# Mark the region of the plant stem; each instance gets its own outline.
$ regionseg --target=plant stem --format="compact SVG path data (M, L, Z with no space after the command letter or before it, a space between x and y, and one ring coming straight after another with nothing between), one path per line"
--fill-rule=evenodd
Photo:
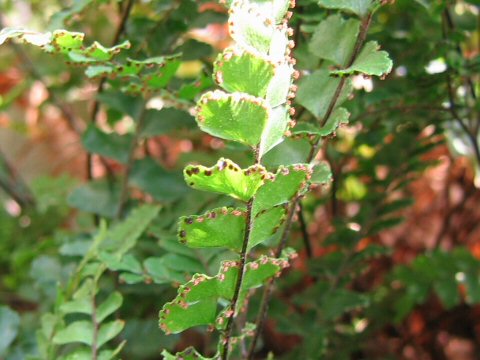
M125 30L127 22L134 4L135 0L128 0L127 4L124 10L120 21L115 32L114 37L112 41L112 46L116 45L119 40L123 34ZM100 102L96 97L93 104L92 111L90 117L90 122L95 125L97 122L100 109ZM87 155L87 179L92 181L93 177L93 156L90 152ZM106 77L102 77L99 82L96 92L97 95L103 93L105 86L107 78Z
M310 237L308 233L308 230L304 215L303 206L301 202L299 202L299 207L297 212L298 216L304 244L307 256L309 259L313 258L313 252Z
M95 294L92 294L92 315L91 315L93 326L92 344L91 348L91 352L92 360L97 360L98 356L97 351L98 337L99 325L97 321L96 314L96 307Z
M462 118L457 109L455 101L455 91L452 76L449 69L447 69L447 90L449 102L449 109L453 118L461 128L471 143L473 148L473 152L478 166L480 166L480 145L478 141L478 135L480 121L478 119L476 126L472 129L469 128ZM454 30L454 25L449 11L447 6L444 11L442 19L443 23L443 37L446 42L448 39L448 30ZM467 76L467 81L470 89L472 98L476 101L476 94L472 79ZM461 48L457 45L456 49L460 56L462 56Z
M20 207L26 207L35 205L35 200L33 195L31 191L23 180L20 176L17 171L10 163L7 159L3 152L0 149L0 171L3 167L7 175L7 179L3 180L0 176L0 187L17 202Z
M232 315L228 319L224 335L223 344L223 348L221 356L221 360L228 360L230 340L232 335L234 321L239 299L244 276L246 268L246 261L248 244L249 242L253 224L252 217L252 210L254 199L254 197L248 201L247 205L246 220L246 227L241 251L240 256L240 260L237 280L235 286L234 294L231 303L231 307Z
M247 359L251 360L253 358L257 342L267 316L268 310L268 306L273 289L275 279L271 278L268 282L264 289L258 315L256 321L256 326L249 349ZM361 26L353 51L345 68L350 67L354 62L358 56L366 39L367 35L372 19L373 14L371 11L363 20ZM280 242L275 252L275 256L279 257L286 245L292 227L295 211L300 201L300 197L296 196L292 201L287 219ZM346 82L346 77L342 77L336 89L328 107L325 115L320 122L320 126L324 126L328 121L334 110L337 104ZM308 155L307 163L312 163L320 150L321 146L321 138L319 138Z

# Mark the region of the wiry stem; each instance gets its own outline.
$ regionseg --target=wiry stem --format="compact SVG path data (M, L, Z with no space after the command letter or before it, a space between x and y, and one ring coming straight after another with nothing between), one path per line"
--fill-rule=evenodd
M275 279L271 278L268 282L264 289L260 307L257 317L255 331L250 345L247 359L253 359L257 342L265 322L268 310L268 306L273 289ZM353 51L345 68L350 67L354 62L358 56L366 39L367 35L372 19L373 13L369 13L363 20L361 26ZM293 199L289 209L289 213L286 221L280 242L275 252L275 256L279 257L286 245L291 230L296 209L300 201L300 197L298 196ZM346 82L346 77L342 77L336 89L328 107L325 115L319 125L324 126L328 121L332 114L338 102ZM311 163L316 157L321 147L321 138L319 138L308 155L307 163Z
M3 167L7 175L7 179L3 180L0 176L0 187L18 203L21 208L31 206L35 204L35 200L33 195L30 190L26 184L17 172L17 171L10 163L0 149L0 169Z
M221 356L221 360L228 360L230 342L232 334L234 321L240 295L240 293L246 268L246 264L247 250L253 225L252 216L252 210L254 197L247 202L246 223L246 227L241 251L240 255L238 275L233 296L231 303L231 315L228 320L224 334L223 343L223 348Z
M480 145L477 138L480 124L480 120L477 119L477 123L471 128L465 123L458 111L455 101L455 91L452 76L449 68L447 71L447 90L449 102L449 109L453 118L459 125L472 145L475 158L479 167L480 165ZM444 10L442 19L443 21L443 37L445 41L448 39L448 30L454 30L454 25L448 7ZM467 82L472 98L476 101L475 87L471 78L467 76ZM456 50L462 57L462 50L458 44Z
M92 300L92 315L91 315L93 326L92 344L91 348L91 352L92 360L97 360L98 356L98 350L97 352L98 343L98 339L99 325L96 316L96 303L95 296L93 293Z
M112 46L116 45L119 40L123 34L125 30L127 22L134 4L135 0L128 0L127 4L123 13L112 41ZM93 104L92 111L90 115L90 123L95 124L97 123L99 112L100 114L100 102L96 96ZM93 153L87 153L86 170L88 181L93 180ZM106 77L102 77L99 82L96 92L97 95L103 93L105 86L107 78ZM99 225L99 217L96 213L94 216L94 221L95 225ZM105 166L109 174L111 173L110 169L106 161L101 160L104 166ZM100 159L104 159L101 156ZM113 175L109 177L113 177Z
M121 18L112 41L112 46L117 44L117 43L123 34L125 30L127 22L134 4L135 0L128 0L128 1ZM100 103L97 97L94 101L90 118L91 123L96 124L98 117L100 109ZM93 180L93 155L89 153L87 155L87 176L88 180ZM103 93L105 86L107 77L102 77L99 82L96 93L98 95Z
M303 207L301 202L299 202L299 208L297 212L302 233L303 240L305 248L306 253L308 258L312 258L313 256L313 251L309 234L308 235L308 230L304 215Z

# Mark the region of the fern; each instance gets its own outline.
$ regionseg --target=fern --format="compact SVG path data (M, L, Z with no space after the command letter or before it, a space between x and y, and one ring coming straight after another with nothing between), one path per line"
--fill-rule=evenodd
M48 313L42 316L42 326L37 335L41 359L113 359L119 354L126 342L121 342L113 349L108 349L108 343L118 335L124 327L124 321L119 319L110 320L112 314L122 306L123 296L117 291L107 294L100 294L99 282L102 276L108 268L108 263L102 260L106 258L121 261L126 252L133 246L159 211L158 206L144 205L131 213L128 218L108 231L104 222L101 226L98 233L93 239L90 247L75 271L65 289L59 291L54 313Z
M287 215L286 205L294 198L308 190L313 169L307 164L298 164L279 168L276 172L270 172L261 164L263 156L282 141L292 124L291 117L294 113L290 100L294 95L295 88L292 83L295 72L289 50L294 44L287 38L291 32L287 24L289 1L261 2L235 2L229 4L229 30L235 44L219 55L215 63L213 78L222 89L204 94L197 103L196 120L200 129L216 137L241 143L250 147L256 163L244 169L229 159L221 159L212 167L189 165L184 172L186 183L195 189L223 194L238 200L238 206L234 208L221 208L208 211L204 214L182 217L178 223L178 239L190 248L226 248L232 251L232 258L222 263L218 274L212 277L196 273L188 283L179 287L177 297L160 311L160 327L167 333L181 332L193 326L204 325L215 327L221 334L216 357L226 359L230 357L241 334L234 335L233 324L240 312L245 310L245 300L250 289L258 287L276 275L286 266L293 253L286 251L279 259L263 255L256 260L249 260L251 250L263 243L278 232ZM182 358L186 354L166 355L175 358Z

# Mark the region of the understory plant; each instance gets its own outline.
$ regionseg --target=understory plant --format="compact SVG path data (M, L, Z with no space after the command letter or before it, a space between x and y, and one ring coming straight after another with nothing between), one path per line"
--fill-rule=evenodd
M215 90L202 95L195 108L197 125L204 131L222 139L238 142L250 148L253 162L249 167L243 168L228 159L222 158L213 166L191 165L184 169L185 182L195 189L228 195L237 200L238 206L231 208L226 207L210 210L203 214L180 217L178 224L178 240L191 248L225 247L232 252L221 264L217 276L195 274L190 281L180 287L176 298L163 306L160 312L160 326L166 333L177 333L197 325L207 325L220 331L217 353L214 358L226 359L246 356L238 345L255 330L254 324L240 323L240 331L235 331L241 314L246 311L251 291L279 274L286 267L293 254L288 248L273 257L255 251L268 240L276 236L288 215L289 202L309 190L313 169L310 165L303 163L278 167L275 172L270 172L262 163L264 155L283 140L293 124L291 118L295 113L290 101L295 97L296 86L291 83L298 75L293 66L295 62L291 55L293 30L288 27L288 18L293 14L287 10L295 5L289 1L263 2L232 1L229 5L229 32L235 44L222 52L215 61L213 77L222 90ZM175 358L183 358L184 354L177 354Z
M293 100L298 87L291 80L299 77L299 72L292 67L296 62L290 54L295 42L287 38L295 34L286 21L292 14L286 10L290 2L278 1L269 3L241 1L229 3L228 29L235 44L219 55L214 65L213 79L223 89L205 93L196 104L196 122L202 130L221 139L239 142L250 147L254 164L247 168L242 168L230 160L222 158L212 167L190 165L184 171L186 184L196 189L228 195L244 203L238 207L215 209L200 215L181 217L178 224L178 240L192 248L225 247L237 254L222 263L216 277L196 273L191 280L179 288L177 297L160 310L160 326L164 331L176 333L197 325L207 325L220 331L216 358L253 358L266 313L275 277L287 266L291 251L285 248L290 229L300 200L313 184L326 184L330 178L329 169L315 161L323 138L335 132L339 125L348 121L349 112L339 105L348 98L352 89L350 75L357 74L383 76L391 70L392 64L386 53L379 50L377 42L364 43L373 13L380 3L367 1L358 8L349 4L339 7L362 18L345 21L340 15L331 15L319 25L312 41L312 52L326 62L300 85L299 103L312 113L317 121L304 122L295 129ZM277 154L276 172L268 172L269 165L264 166L264 156L286 137L307 139L310 149L298 163L285 162ZM266 284L262 300L255 323L250 325L246 320L249 292L262 284ZM274 247L272 258L263 254L268 247L267 239ZM195 353L193 349L187 351L176 358ZM233 336L235 322L240 330L237 335ZM339 5L325 4L335 9Z

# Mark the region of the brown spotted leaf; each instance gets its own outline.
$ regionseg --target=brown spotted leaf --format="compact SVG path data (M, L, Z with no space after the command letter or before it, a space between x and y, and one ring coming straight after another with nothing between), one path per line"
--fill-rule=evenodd
M165 304L159 314L161 329L167 333L178 333L195 326L204 325L214 325L221 330L226 323L226 317L233 315L227 308L219 311L218 306L220 298L229 301L233 299L235 286L238 274L239 264L235 261L223 261L217 276L208 276L201 274L197 274L187 283L179 287L176 298L170 302ZM243 303L245 297L249 290L260 286L268 279L278 274L283 269L289 265L288 260L293 255L291 251L286 251L279 259L262 256L256 260L246 264L246 271L239 300L239 306ZM242 307L238 306L237 310Z
M194 248L226 247L234 251L241 251L244 236L246 220L245 210L229 208L218 208L199 216L189 216L180 218L178 224L178 233L179 241L184 243L188 246Z
M267 172L263 166L259 165L254 165L246 169L241 169L238 165L227 159L221 158L216 165L209 167L190 165L184 169L184 175L186 183L190 186L195 189L225 194L244 201L248 201L255 193L258 188L263 184L266 177L273 176L273 174Z

